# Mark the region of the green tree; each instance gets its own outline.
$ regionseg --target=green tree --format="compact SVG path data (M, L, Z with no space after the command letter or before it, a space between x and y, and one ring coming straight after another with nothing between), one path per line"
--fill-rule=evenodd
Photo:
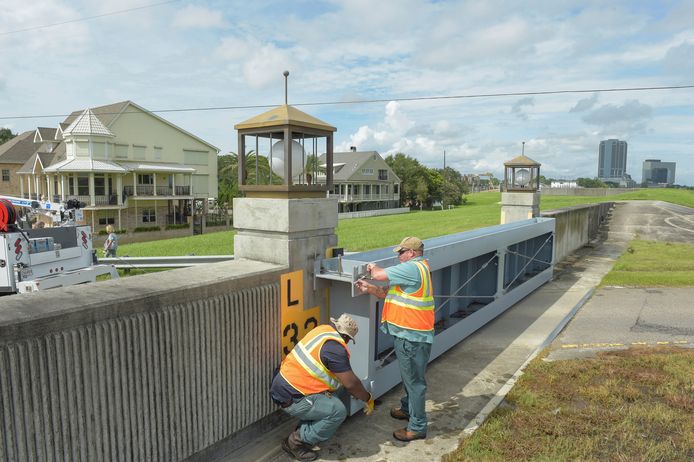
M445 206L452 205L461 205L463 202L463 195L469 193L469 187L465 177L458 171L449 166L444 169L437 169L443 180L441 191L442 201Z
M0 128L0 144L2 144L11 139L18 135L13 133L12 132L9 128L8 128Z
M608 186L597 178L589 179L591 178L579 178L576 180L577 186L587 188L604 188Z
M402 153L388 156L385 160L390 167L401 180L401 192L400 196L401 204L407 206L414 204L418 200L416 190L420 179L423 180L427 186L428 191L427 172L427 168L423 166L415 159Z
M415 197L419 204L420 210L422 210L424 204L428 202L429 196L429 188L425 179L425 178L420 177L417 181L415 188Z

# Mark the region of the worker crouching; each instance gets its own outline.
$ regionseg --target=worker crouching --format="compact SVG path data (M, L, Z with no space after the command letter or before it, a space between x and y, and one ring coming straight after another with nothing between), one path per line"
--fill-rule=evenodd
M333 394L341 385L354 397L365 402L364 413L369 415L373 412L374 402L371 395L366 390L351 368L347 342L354 339L358 331L357 323L349 315L343 314L337 319L331 318L331 324L318 326L311 331L300 341L283 361L272 382L271 393L273 401L282 407L285 412L301 421L299 425L282 443L282 448L296 459L302 461L311 461L317 458L318 443L328 440L336 431L347 415L347 410L341 400Z

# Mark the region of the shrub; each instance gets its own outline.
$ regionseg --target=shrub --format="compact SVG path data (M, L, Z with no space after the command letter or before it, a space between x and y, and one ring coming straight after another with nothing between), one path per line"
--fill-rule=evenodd
M127 233L127 229L118 229L113 231L116 234L125 234ZM108 233L105 229L101 229L103 230L98 231L97 235L102 236L107 235Z
M136 227L134 230L135 233L140 232L142 232L161 231L161 228L158 226L144 226L140 227Z
M166 230L170 230L181 229L189 228L191 226L187 223L183 223L181 224L167 224L165 228Z

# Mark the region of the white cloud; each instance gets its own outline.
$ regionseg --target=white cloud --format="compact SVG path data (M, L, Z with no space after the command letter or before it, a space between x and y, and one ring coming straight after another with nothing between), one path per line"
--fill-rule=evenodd
M175 15L173 21L174 26L182 29L197 28L224 28L227 24L221 11L215 11L204 7L189 5L178 11Z
M593 93L589 98L585 98L578 101L570 110L570 112L581 112L586 111L592 108L597 103L598 97L598 93Z

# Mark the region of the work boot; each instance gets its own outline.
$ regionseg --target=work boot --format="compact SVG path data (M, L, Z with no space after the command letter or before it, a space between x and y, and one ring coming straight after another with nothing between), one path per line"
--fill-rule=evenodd
M406 428L402 428L394 431L393 436L398 440L402 441L407 442L419 439L423 439L426 438L426 433L422 433L410 431Z
M409 420L409 414L402 409L398 407L397 407L390 409L390 416L395 419L402 420Z
M282 448L297 460L300 461L312 461L317 459L317 453L312 451L309 445L300 440L298 429L289 435L282 443Z

